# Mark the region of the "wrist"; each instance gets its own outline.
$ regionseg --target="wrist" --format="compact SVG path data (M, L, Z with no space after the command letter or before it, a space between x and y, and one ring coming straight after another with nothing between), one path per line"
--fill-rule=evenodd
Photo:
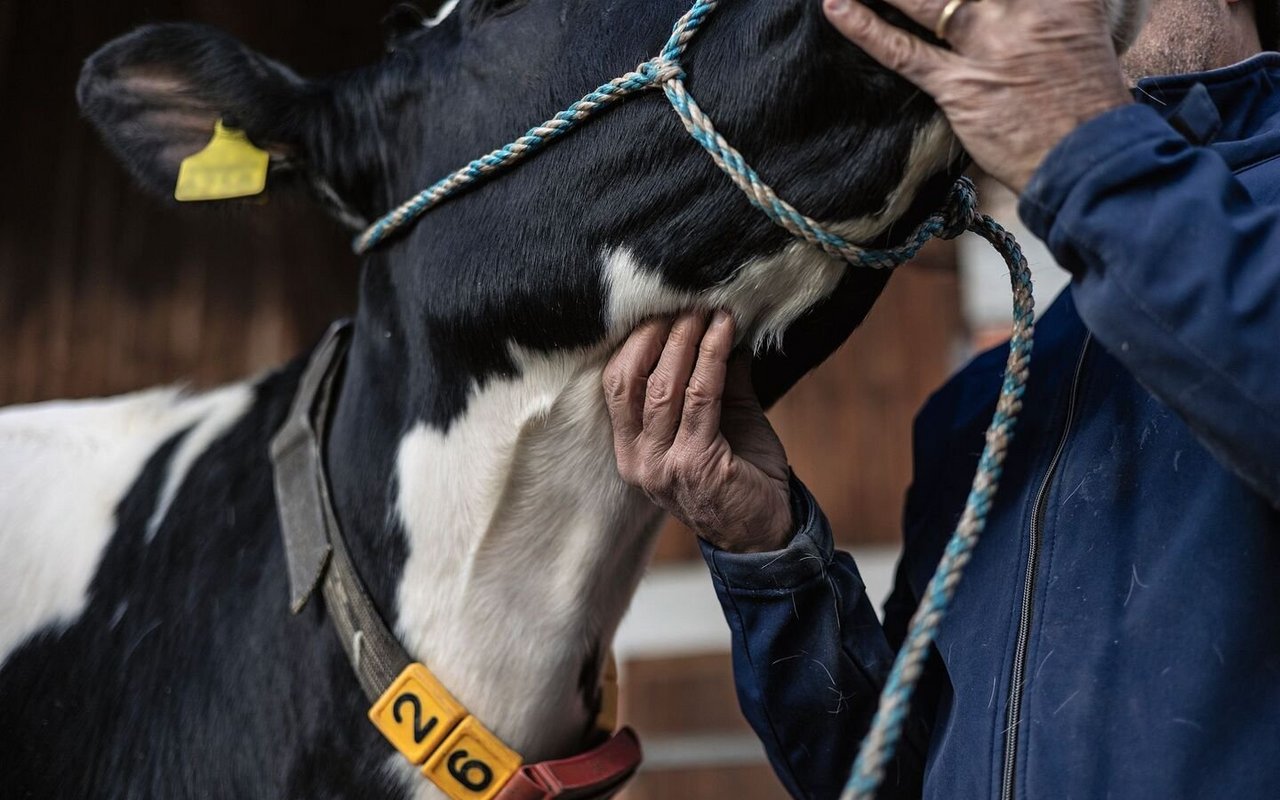
M797 526L793 512L790 487L784 484L771 493L770 503L751 519L727 528L698 528L698 535L717 549L734 554L749 554L771 552L783 549L788 546L795 534Z

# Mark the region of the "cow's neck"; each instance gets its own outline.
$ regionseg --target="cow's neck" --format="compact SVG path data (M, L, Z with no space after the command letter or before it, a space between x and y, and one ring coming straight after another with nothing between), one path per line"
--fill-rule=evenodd
M327 456L335 502L357 563L408 652L431 668L472 712L530 760L567 755L583 747L595 714L598 668L643 569L658 516L641 496L617 478L599 379L608 351L604 346L545 355L509 348L514 369L478 382L446 371L427 347L406 347L405 340L418 341L401 315L382 313L366 302L357 322ZM443 423L436 420L446 396L462 411Z
M408 240L390 254L376 254L366 267L361 304L328 452L337 509L361 572L410 653L427 664L478 717L527 758L562 756L582 748L592 721L599 665L641 574L658 517L650 504L617 476L599 375L613 345L644 318L694 308L731 310L742 334L759 344L780 340L787 328L838 287L847 266L796 240L722 268L698 290L666 276L688 256L671 254L657 264L640 262L645 248L575 239L575 255L600 253L555 267L509 264L509 252L522 249L497 243L502 228L453 220L437 225L438 240ZM911 131L904 172L879 211L833 226L850 240L872 240L899 219L925 182L942 174L950 161L950 131L937 117ZM470 263L411 261L411 255L440 258L440 253L466 253ZM656 231L668 228L658 207L647 219ZM751 215L752 231L771 231L766 220ZM549 275L545 287L520 276ZM537 348L520 347L514 339L541 342Z

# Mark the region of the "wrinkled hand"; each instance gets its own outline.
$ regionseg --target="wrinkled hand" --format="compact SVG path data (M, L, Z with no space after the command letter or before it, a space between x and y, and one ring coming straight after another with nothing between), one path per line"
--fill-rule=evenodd
M946 31L951 50L943 49L888 23L857 0L823 0L827 18L843 35L885 66L896 71L933 97L949 120L958 138L979 166L1020 195L1052 147L1081 124L1109 110L1132 102L1114 47L1103 0L969 0L953 16ZM949 0L886 0L928 30L934 30Z
M717 312L709 323L704 313L689 313L672 320L651 320L638 327L612 358L602 375L606 398L613 425L615 450L620 476L716 547L732 552L761 552L783 548L792 534L788 463L782 445L767 420L751 385L748 355L732 358L735 324L726 312Z

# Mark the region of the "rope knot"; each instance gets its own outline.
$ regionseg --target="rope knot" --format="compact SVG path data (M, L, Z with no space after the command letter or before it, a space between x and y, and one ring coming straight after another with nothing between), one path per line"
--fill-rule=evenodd
M678 80L683 80L685 73L683 67L676 61L664 56L658 56L643 63L637 68L636 72L652 85L659 86Z
M942 211L943 227L937 236L944 239L955 239L970 229L980 219L976 189L970 178L964 177L957 181L949 195L945 206Z

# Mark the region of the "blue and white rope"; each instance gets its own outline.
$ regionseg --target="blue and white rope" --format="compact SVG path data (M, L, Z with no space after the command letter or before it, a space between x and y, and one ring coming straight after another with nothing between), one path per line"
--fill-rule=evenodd
M855 266L888 269L909 261L932 237L954 238L969 229L984 238L1000 252L1009 266L1014 298L1014 327L1004 381L965 509L918 609L884 687L872 726L862 743L842 800L872 800L896 749L922 667L989 514L1021 406L1028 373L1034 331L1034 305L1030 272L1016 240L989 216L979 214L973 184L964 178L956 183L945 207L929 217L900 245L891 249L868 249L849 242L779 198L737 150L722 137L686 89L680 59L693 37L723 0L698 0L677 23L660 55L595 90L513 142L474 161L416 195L371 226L353 242L356 253L367 252L433 208L480 181L517 164L588 119L633 94L661 87L691 136L746 195L751 203L788 232Z
M983 237L1001 253L1009 267L1014 297L1014 324L1003 382L970 493L960 519L908 628L908 633L883 688L870 731L863 741L841 800L873 800L901 736L911 698L929 652L967 564L986 525L1025 392L1034 334L1034 304L1030 271L1016 239L989 216L974 216L967 229Z

